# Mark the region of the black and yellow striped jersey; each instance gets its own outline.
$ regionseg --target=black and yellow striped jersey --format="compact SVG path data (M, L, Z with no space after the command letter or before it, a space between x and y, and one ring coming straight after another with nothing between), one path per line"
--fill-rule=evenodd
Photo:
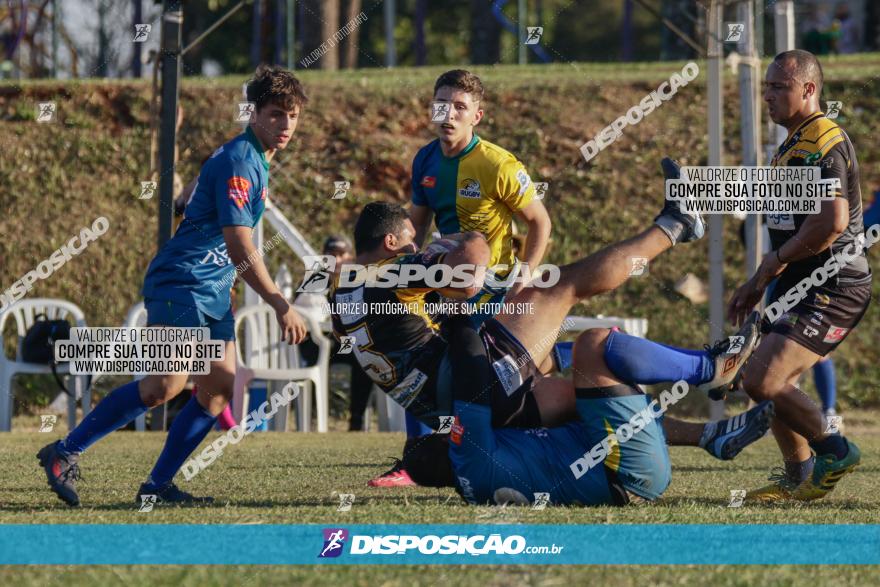
M418 416L421 407L427 410L436 404L431 396L434 392L438 367L448 345L440 334L442 314L430 314L428 304L441 301L435 289L422 282L409 282L406 287L381 287L368 282L349 286L339 284L355 283L354 279L340 275L336 279L330 292L332 322L334 335L341 341L346 337L353 337L353 351L360 366L392 399ZM389 265L417 264L427 268L443 263L445 252L421 252L393 257L366 267L387 269Z
M796 129L791 133L779 148L772 161L772 166L820 166L822 179L837 178L840 182L837 197L847 198L849 208L849 221L846 229L829 248L804 259L790 263L780 278L788 282L797 281L807 276L863 233L862 201L859 183L859 166L853 145L844 130L820 111L810 116ZM795 236L808 216L804 214L766 214L766 219L773 248L777 249ZM863 253L837 275L838 281L852 283L870 280L870 272L865 255Z

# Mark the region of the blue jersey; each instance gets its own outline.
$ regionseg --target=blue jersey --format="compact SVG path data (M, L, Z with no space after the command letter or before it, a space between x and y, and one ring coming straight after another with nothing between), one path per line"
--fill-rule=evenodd
M150 264L144 281L143 294L145 298L175 302L196 307L212 318L221 319L230 308L230 295L235 269L228 255L222 229L227 226L256 226L265 208L265 201L268 196L268 164L262 147L249 127L245 132L219 148L202 167L196 186L186 208L184 219L176 233L162 248Z
M611 444L600 454L597 447L622 424L628 423L633 416L649 406L649 397L641 395L604 399L576 400L581 419L559 427L527 430L491 427L491 407L455 400L455 421L450 439L450 456L457 479L457 486L467 501L474 504L514 502L532 503L536 493L546 493L550 504L581 505L615 504L621 488L649 500L658 499L670 482L670 469L664 434L659 422L651 420L624 444Z

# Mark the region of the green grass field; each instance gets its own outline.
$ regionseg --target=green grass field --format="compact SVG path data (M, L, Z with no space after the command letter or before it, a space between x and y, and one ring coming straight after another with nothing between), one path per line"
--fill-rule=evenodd
M328 434L272 433L255 434L231 449L191 482L179 481L184 489L218 498L215 506L196 508L158 508L149 513L139 513L132 498L162 446L163 434L120 432L96 445L83 460L84 481L80 483L83 508L67 509L49 490L33 455L57 433L19 432L4 436L0 448L0 464L6 473L0 483L0 523L34 523L147 524L178 523L284 524L427 523L621 524L634 523L741 524L772 523L880 523L880 500L874 490L880 483L880 421L874 416L846 414L847 433L861 445L864 462L856 473L845 479L829 499L806 505L727 507L730 489L748 489L761 482L778 459L772 439L765 438L732 462L716 461L698 448L672 448L673 482L662 501L650 506L582 508L552 507L540 512L522 508L467 507L451 489L405 488L391 490L367 488L365 481L386 468L390 457L399 453L402 434L332 432ZM846 585L866 584L876 568L789 567L493 567L352 567L315 570L272 567L94 567L8 568L0 570L2 584L90 584L121 581L127 584L324 584L417 585L464 584L509 585L517 584L556 585L587 580L624 585L740 584L802 584L805 580ZM338 491L357 495L352 512L336 512ZM650 548L651 536L633 548ZM235 546L205 545L209 548L231 548Z

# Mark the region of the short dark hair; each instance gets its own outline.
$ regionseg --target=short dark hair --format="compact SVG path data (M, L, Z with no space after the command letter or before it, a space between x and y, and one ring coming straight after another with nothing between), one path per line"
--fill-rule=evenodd
M362 254L372 251L381 244L387 234L393 234L399 236L409 215L404 207L398 204L385 202L371 202L364 207L355 225L354 234L356 254Z
M258 67L253 78L248 81L246 90L247 100L254 103L258 111L270 103L276 105L289 112L297 106L302 107L308 102L308 98L301 83L291 72L279 67L262 65Z
M813 82L817 88L817 98L821 93L824 82L824 77L821 65L815 55L808 51L796 49L795 50L785 51L778 54L774 57L774 62L784 67L791 63L791 68L795 78L799 82Z
M471 94L475 101L479 102L483 100L484 90L482 83L479 77L469 71L460 69L446 71L436 80L434 88L434 95L442 87L447 86L455 88Z

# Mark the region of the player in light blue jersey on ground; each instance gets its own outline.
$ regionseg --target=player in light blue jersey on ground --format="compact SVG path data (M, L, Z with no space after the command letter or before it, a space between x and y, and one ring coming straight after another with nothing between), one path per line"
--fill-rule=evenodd
M199 390L176 417L168 433L164 450L135 498L140 503L142 495L156 495L158 502L182 503L211 501L211 498L197 498L178 489L171 480L191 453L204 439L232 397L236 360L230 294L236 271L274 309L284 340L298 344L306 335L305 323L276 287L252 241L252 231L261 218L268 195L269 163L277 150L286 148L296 128L301 109L308 100L299 81L289 72L279 68L261 67L247 86L247 100L256 106L246 131L218 149L203 166L185 211L185 217L173 238L166 243L149 265L143 287L149 327L208 327L212 340L226 340L224 360L212 362L209 375L194 376ZM80 477L78 461L81 453L100 439L153 408L172 399L184 389L188 373L148 376L115 389L64 439L47 445L37 454L51 488L67 505L80 505L75 483Z

